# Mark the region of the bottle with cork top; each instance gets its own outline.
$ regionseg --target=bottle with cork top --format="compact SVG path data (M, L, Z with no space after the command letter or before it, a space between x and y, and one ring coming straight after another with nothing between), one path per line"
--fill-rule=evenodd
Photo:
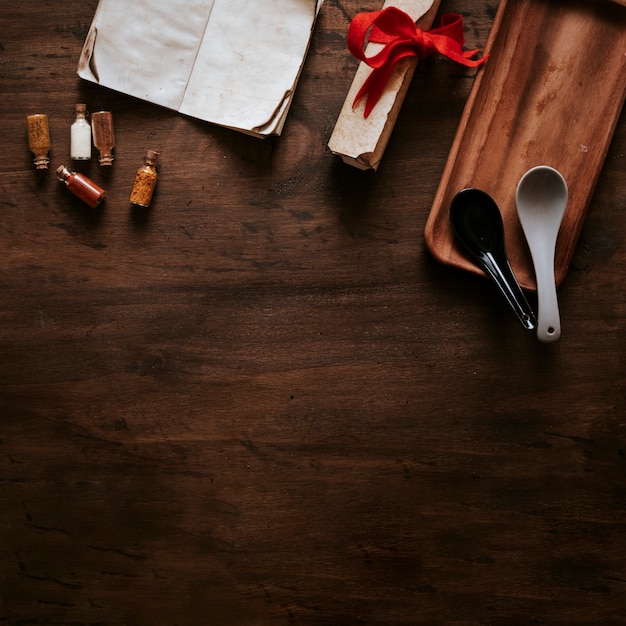
M89 160L91 157L91 145L92 141L91 132L91 127L87 119L87 112L85 104L80 103L75 105L75 119L70 128L70 155L73 160Z
M114 158L112 151L115 145L115 139L112 115L110 111L101 111L92 113L92 125L93 143L99 152L99 162L101 166L111 166L113 162Z
M56 171L58 179L66 185L69 191L92 208L96 208L102 201L105 195L105 191L84 175L76 172L68 168L64 165L60 165Z
M144 159L144 164L136 173L130 196L130 202L136 206L145 207L149 207L156 184L158 176L156 168L156 161L159 153L153 150L148 150Z
M34 155L34 165L37 170L47 170L49 162L48 153L51 146L48 119L47 115L43 114L33 114L27 116L28 134L28 142L29 148Z

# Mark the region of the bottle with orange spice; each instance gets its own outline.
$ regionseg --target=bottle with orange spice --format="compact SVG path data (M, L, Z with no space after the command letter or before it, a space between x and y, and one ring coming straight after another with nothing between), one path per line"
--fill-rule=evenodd
M160 153L153 150L148 150L144 160L144 164L136 173L130 196L130 202L135 205L143 207L149 207L156 184L158 176L156 168L156 160Z
M48 155L51 145L48 118L46 114L33 114L27 116L28 134L28 140L29 148L34 156L34 165L37 170L41 170L48 169L49 160Z

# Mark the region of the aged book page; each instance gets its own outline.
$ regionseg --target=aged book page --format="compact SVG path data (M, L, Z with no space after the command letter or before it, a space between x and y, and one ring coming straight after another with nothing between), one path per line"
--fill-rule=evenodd
M175 5L156 3L150 0L100 0L79 61L78 75L104 86L203 120L261 136L280 134L307 51L315 19L323 0L186 0Z

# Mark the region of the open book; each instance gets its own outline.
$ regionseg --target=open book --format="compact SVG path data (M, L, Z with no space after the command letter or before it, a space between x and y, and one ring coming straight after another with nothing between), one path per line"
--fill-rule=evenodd
M163 3L152 0L100 0L79 60L78 76L120 92L178 111L183 114L261 137L281 133L307 51L315 19L324 0L185 0L174 3Z

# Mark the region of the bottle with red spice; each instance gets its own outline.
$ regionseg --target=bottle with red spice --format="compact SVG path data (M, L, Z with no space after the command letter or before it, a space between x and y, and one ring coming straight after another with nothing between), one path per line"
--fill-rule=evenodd
M83 174L74 171L68 168L64 165L60 165L56 171L58 179L66 185L69 191L92 208L96 208L103 200L106 192Z

